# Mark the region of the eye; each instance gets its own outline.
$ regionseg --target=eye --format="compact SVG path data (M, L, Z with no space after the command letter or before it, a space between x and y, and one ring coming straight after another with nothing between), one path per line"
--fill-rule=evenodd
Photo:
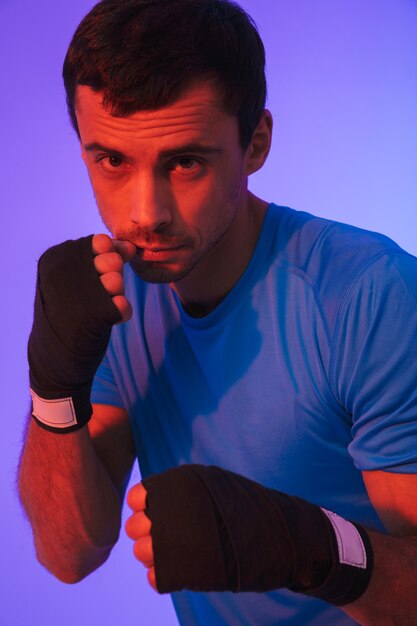
M177 165L179 170L186 172L193 171L197 169L199 165L201 165L200 161L195 158L191 156L184 156L176 158L173 162L173 169L177 169Z
M118 156L114 155L100 155L96 161L105 172L110 173L114 173L121 168L124 162L122 158Z
M123 161L120 157L113 156L109 156L108 158L108 162L111 167L114 168L119 168Z

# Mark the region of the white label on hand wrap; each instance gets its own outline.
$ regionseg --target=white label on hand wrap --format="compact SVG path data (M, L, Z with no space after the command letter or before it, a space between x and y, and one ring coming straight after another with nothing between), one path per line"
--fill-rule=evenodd
M77 422L72 397L48 400L41 398L30 388L30 392L32 397L33 408L32 413L38 420L48 426L55 428L60 428L64 429L77 424Z
M340 563L349 565L364 569L367 567L367 557L365 548L361 537L357 529L352 523L327 509L321 508L322 512L327 516L331 523L336 536Z

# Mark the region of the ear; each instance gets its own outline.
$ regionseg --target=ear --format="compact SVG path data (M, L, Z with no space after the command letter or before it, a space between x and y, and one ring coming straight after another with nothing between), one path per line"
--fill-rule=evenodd
M265 162L269 153L272 139L273 122L272 113L266 109L262 112L259 124L255 130L250 144L248 147L247 152L246 175L249 175L261 169Z

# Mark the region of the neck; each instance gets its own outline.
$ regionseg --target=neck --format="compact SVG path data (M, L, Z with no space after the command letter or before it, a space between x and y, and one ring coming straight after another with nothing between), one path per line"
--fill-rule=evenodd
M239 210L231 225L221 239L185 278L171 285L178 295L186 312L193 317L203 317L215 309L231 290L243 274L252 256L259 237L268 203L257 198L249 192L245 207Z

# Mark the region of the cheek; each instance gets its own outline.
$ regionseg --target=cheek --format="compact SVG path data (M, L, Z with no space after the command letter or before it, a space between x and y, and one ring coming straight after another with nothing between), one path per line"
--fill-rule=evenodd
M173 188L174 194L175 204L185 221L189 223L210 223L212 214L216 212L216 208L227 202L230 195L230 188L233 184L234 180L229 171L224 172L223 169L216 169L196 181L174 182Z
M127 194L121 189L114 184L110 184L99 177L90 175L90 180L92 189L100 216L107 227L112 231L122 222L126 221L126 214L128 213Z

